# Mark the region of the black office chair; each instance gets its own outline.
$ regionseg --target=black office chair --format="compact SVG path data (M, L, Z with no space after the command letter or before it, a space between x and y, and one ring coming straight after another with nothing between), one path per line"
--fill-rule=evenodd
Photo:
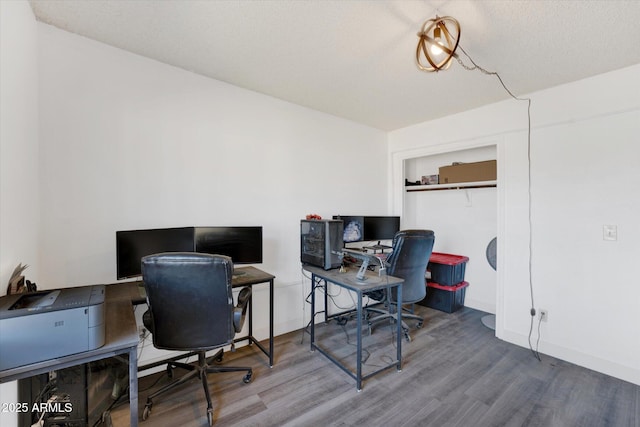
M167 372L171 378L173 368L178 367L191 371L178 380L163 387L148 397L142 416L145 421L150 414L154 398L196 377L201 379L208 405L207 412L209 424L213 424L213 410L206 373L246 371L243 381L248 384L252 378L252 369L248 367L209 366L211 359L222 361L223 349L220 347L233 344L235 333L241 331L251 292L249 287L242 288L238 296L238 304L234 307L231 283L233 268L232 260L226 256L195 253L178 253L157 254L144 257L142 261L142 271L149 309L143 316L144 325L152 334L154 347L161 349L195 352L198 356L198 363L194 365L172 361L167 365ZM215 355L207 360L206 351L221 348Z
M386 271L388 275L403 278L404 282L402 289L402 304L413 304L424 299L426 295L426 281L425 276L427 267L433 248L435 237L434 232L430 230L403 230L396 233L393 239L392 252L386 259L387 264ZM371 333L374 324L384 320L397 321L397 314L395 310L397 302L397 291L394 289L389 296L386 291L366 294L371 298L385 303L384 308L371 307L367 308L367 315L378 313L376 317L369 317L368 322ZM406 339L410 342L409 328L403 320L409 318L418 320L417 327L421 327L424 319L413 313L413 307L409 310L403 308L402 317L402 325Z

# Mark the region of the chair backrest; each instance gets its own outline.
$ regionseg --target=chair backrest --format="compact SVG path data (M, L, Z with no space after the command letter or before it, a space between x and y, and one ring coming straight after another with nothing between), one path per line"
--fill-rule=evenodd
M232 343L235 334L233 323L233 299L231 282L233 270L233 263L229 257L209 254L173 252L150 255L142 258L142 272L153 329L153 343L155 347L163 349L196 351L209 349Z
M426 285L425 276L427 267L432 251L435 239L434 232L430 230L403 230L396 233L393 240L392 251L387 260L387 274L393 276L405 279L402 289L402 303L412 303L420 301L426 296ZM391 296L391 301L397 301L396 295L398 293L394 290Z

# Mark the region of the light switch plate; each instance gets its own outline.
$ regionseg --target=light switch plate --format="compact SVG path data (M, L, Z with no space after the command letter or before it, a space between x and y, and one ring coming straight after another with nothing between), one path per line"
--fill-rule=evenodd
M617 225L603 225L603 240L608 241L616 241L617 239Z

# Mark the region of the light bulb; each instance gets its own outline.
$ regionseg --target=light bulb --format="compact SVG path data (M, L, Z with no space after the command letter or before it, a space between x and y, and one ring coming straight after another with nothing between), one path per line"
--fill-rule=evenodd
M443 51L441 47L442 46L441 31L439 27L434 28L434 38L433 36L434 41L435 42L430 45L430 52L434 55L439 55L443 53Z
M434 55L439 55L443 53L443 51L439 45L439 43L435 43L430 46L430 52Z

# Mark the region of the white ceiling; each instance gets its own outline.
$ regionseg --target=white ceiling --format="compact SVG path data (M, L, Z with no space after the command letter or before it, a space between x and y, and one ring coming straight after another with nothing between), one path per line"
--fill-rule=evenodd
M455 17L461 25L461 46L478 65L490 71L497 71L511 92L518 96L609 71L640 63L640 0L432 0L210 0L30 0L38 20L83 36L216 79L387 131L503 100L509 97L496 78L477 71L466 71L455 61L449 70L436 73L420 72L415 65L416 35L424 21L438 15Z

